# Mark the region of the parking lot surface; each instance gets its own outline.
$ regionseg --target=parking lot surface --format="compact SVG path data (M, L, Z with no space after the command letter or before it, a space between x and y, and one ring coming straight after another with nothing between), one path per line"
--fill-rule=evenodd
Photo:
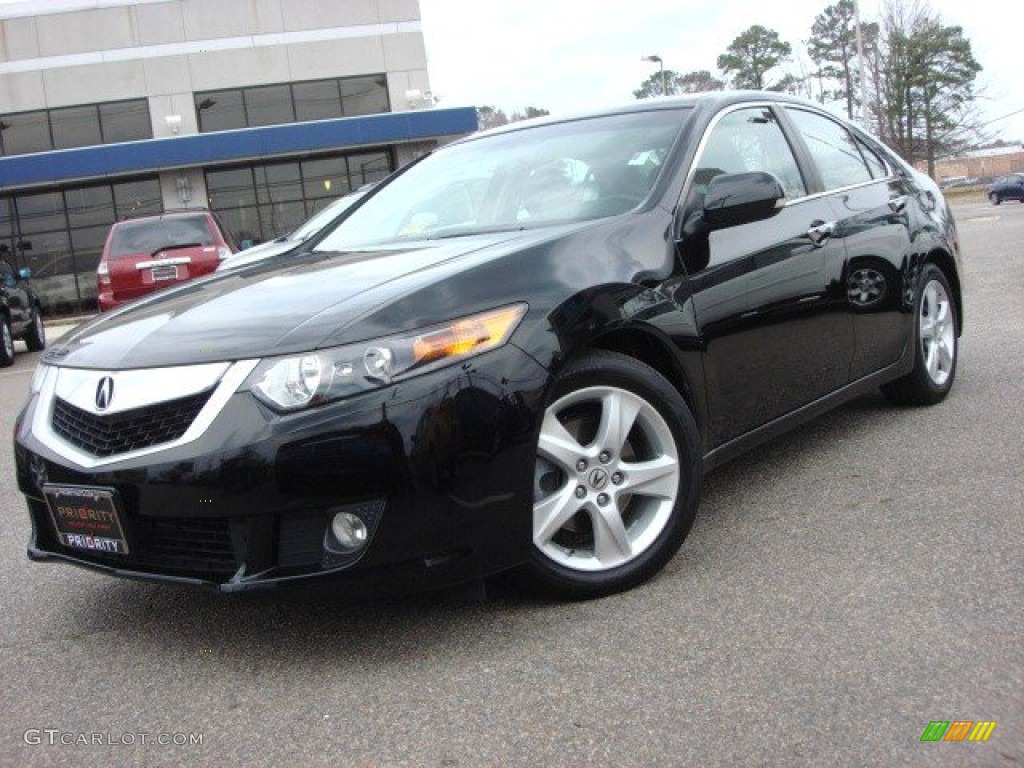
M20 349L14 367L0 371L0 416L6 437L0 450L0 712L0 765L41 765L658 766L695 765L1024 766L1024 215L1024 205L973 203L956 207L965 257L966 321L956 385L946 403L926 409L896 409L880 396L864 397L710 474L695 528L675 559L656 580L627 594L582 604L538 600L500 581L483 602L464 594L433 594L370 602L346 602L330 595L281 592L227 598L210 593L121 581L67 566L29 563L24 554L29 522L14 480L10 435L37 356ZM996 721L987 743L920 742L931 721Z

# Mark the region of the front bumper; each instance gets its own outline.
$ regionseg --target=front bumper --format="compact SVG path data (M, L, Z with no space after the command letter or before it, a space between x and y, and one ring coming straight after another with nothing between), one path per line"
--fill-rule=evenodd
M36 409L49 410L38 393L31 398L16 424L15 451L19 488L25 495L33 527L28 553L33 560L60 560L122 577L208 586L227 592L316 579L336 579L352 594L443 586L488 575L520 564L528 552L535 441L549 374L512 344L464 363L353 398L289 415L275 414L247 392L233 393L197 439L98 466L75 460L82 452L35 433ZM42 488L48 485L114 488L130 553L121 555L68 548L58 537ZM354 554L340 554L330 546L329 522L337 511L350 511L370 521L371 534L365 548Z

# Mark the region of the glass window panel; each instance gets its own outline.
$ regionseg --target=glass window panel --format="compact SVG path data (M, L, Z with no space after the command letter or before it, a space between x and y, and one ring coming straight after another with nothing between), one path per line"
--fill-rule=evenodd
M859 150L854 142L852 135L842 126L829 118L803 110L789 108L788 112L801 134L817 166L826 190L835 189L871 180L871 175Z
M241 90L226 90L198 93L194 96L200 132L216 131L246 127L245 112Z
M40 298L44 314L69 314L77 311L79 304L77 284L74 273L74 263L67 231L61 231L32 235L32 250L25 253L24 263L32 270L32 287Z
M289 233L298 227L306 219L305 204L301 201L259 206L263 240L270 240Z
M159 182L156 178L152 178L114 184L113 189L117 218L124 218L159 213L163 211L162 198Z
M281 163L254 167L257 196L260 203L274 203L297 200L302 200L303 196L299 163Z
M294 113L292 107L290 89L288 85L279 85L245 89L244 93L247 117L249 126L259 126L290 123L295 121Z
M16 206L20 228L23 235L60 229L66 229L66 223L63 199L60 192L45 193L30 195L23 195L16 198Z
M342 117L341 99L337 80L326 80L317 82L297 83L292 86L297 121L304 121Z
M263 242L258 209L254 207L241 207L232 209L216 209L218 216L234 235L240 246L246 240L252 245Z
M389 105L385 75L344 79L340 81L343 109L344 115L349 116L381 113L389 111Z
M306 199L312 199L322 197L336 197L346 194L349 190L348 175L345 157L335 157L302 162L302 170L304 191Z
M13 231L13 217L11 207L11 201L6 198L0 198L0 239L9 237Z
M787 197L792 199L806 196L806 188L793 153L772 111L766 108L757 107L738 110L725 115L712 131L695 171L692 194L703 195L712 178L720 174L759 171L772 173L781 181Z
M357 189L363 185L378 181L392 172L391 155L385 151L375 153L362 153L349 156L350 183L351 189Z
M50 120L54 147L58 149L97 145L102 143L98 114L96 105L82 106L50 110Z
M210 207L219 210L241 206L255 205L257 201L252 171L249 167L219 171L207 171L206 176L207 190L209 195Z
M152 138L152 125L150 119L148 102L144 99L106 104L101 104L99 108L103 139L104 143L112 143Z
M100 224L110 225L116 220L111 187L107 184L95 186L65 190L64 194L67 210L69 226L76 227Z
M39 111L0 116L0 136L2 136L3 151L4 155L11 155L38 152L52 149L47 112Z
M83 254L95 252L97 257L97 262L88 267L94 271L98 263L99 255L103 248L110 230L109 224L104 226L83 227L71 229L71 243L77 261Z

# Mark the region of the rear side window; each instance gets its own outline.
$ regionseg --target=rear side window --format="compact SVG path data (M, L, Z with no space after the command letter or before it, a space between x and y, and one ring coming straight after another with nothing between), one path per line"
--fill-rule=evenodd
M136 256L142 254L152 255L161 250L171 247L179 247L189 245L214 245L216 241L206 216L201 215L126 222L116 226L112 240L109 257L114 259L126 256Z
M858 146L850 132L838 123L821 115L799 109L787 108L787 112L801 135L819 171L826 190L830 190L870 181L872 176Z

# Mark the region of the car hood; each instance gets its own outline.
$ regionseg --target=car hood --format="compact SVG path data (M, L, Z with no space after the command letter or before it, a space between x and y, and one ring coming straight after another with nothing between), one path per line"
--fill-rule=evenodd
M252 247L229 256L218 265L217 271L221 272L239 267L259 261L298 247L298 241L285 238L275 240Z
M542 230L507 232L384 246L348 253L300 253L284 261L261 262L196 280L100 316L78 328L45 354L44 361L62 366L111 370L158 367L266 357L350 342L416 327L427 319L436 323L467 312L455 291L430 289L471 269L533 244L563 236L581 224ZM436 300L417 303L417 310L381 326L378 316L401 298L425 290Z

